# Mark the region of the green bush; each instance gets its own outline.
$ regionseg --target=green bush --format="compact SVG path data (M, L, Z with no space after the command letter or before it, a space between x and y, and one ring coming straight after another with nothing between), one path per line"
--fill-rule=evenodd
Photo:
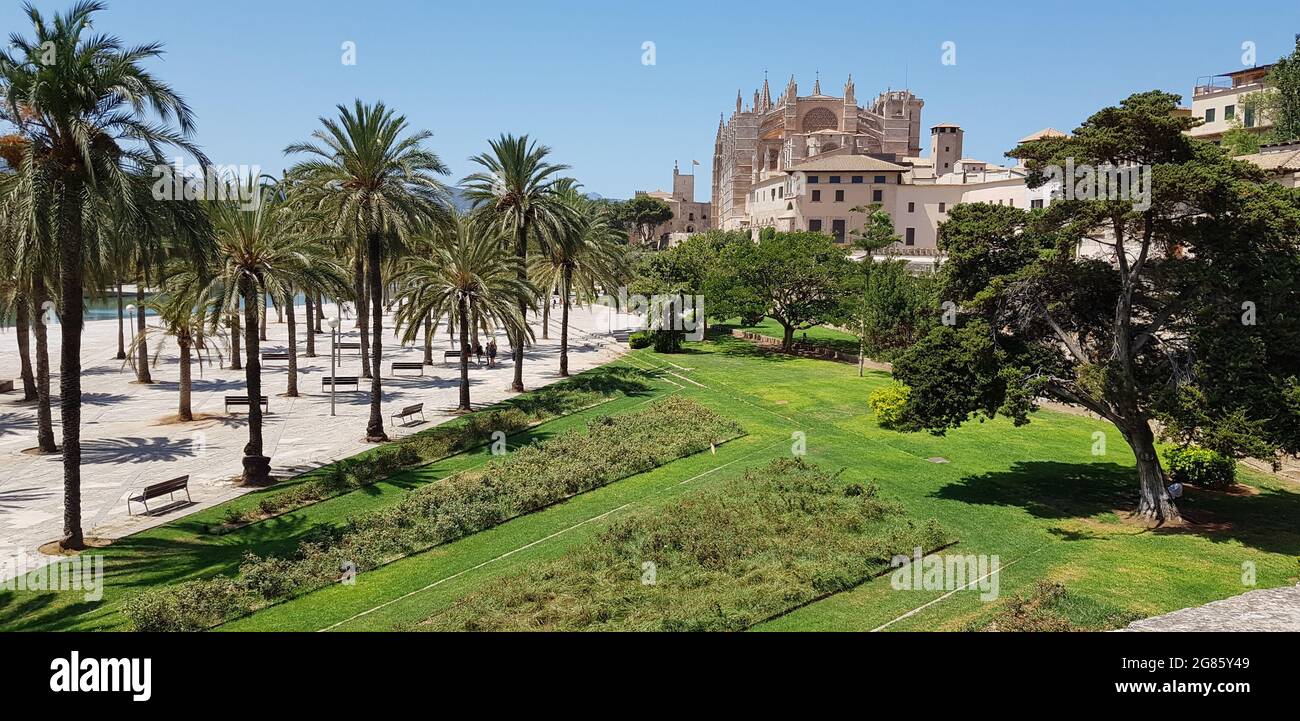
M651 334L646 331L639 331L629 335L629 345L631 349L640 349L648 347L652 344Z
M681 344L685 334L681 331L669 330L658 330L653 332L652 339L654 350L659 353L678 353L681 349Z
M1189 483L1200 487L1223 490L1232 486L1236 483L1236 464L1233 459L1210 449L1188 446L1173 448L1166 453L1167 466L1171 480L1182 483Z
M147 590L127 599L124 610L136 630L149 632L162 631L202 631L243 610L247 604L244 590L231 578L219 576L211 579L188 582L173 586Z
M898 428L902 422L910 394L910 388L904 384L895 382L872 391L868 398L868 405L876 416L880 426L884 428Z

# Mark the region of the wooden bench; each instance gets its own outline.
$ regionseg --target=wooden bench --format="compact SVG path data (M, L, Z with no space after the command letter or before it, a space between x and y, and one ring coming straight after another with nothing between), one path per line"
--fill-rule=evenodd
M287 352L268 352L266 353L262 353L261 358L264 361L288 361L291 355Z
M392 373L395 377L397 375L397 371L402 370L408 371L412 370L419 371L420 376L424 376L424 364L421 362L393 362L391 366Z
M339 376L335 377L329 376L324 376L321 382L321 388L323 392L329 387L335 388L348 385L352 386L354 390L359 390L359 376Z
M459 360L461 357L461 350L448 350L444 352L444 364L448 362L450 359L454 359Z
M226 412L230 411L231 406L240 407L249 407L250 405L248 396L243 395L237 396L225 396L224 400L225 402ZM268 397L264 395L260 397L260 404L265 412L269 413L269 406Z
M423 403L403 407L399 412L394 413L390 416L393 420L396 426L399 421L416 414L420 414L420 419L423 423L425 419L423 412Z
M345 350L353 350L357 351L357 355L361 355L361 346L360 342L341 342L335 345L340 351Z
M181 491L186 493L187 501L192 503L188 489L189 474L174 479L146 486L138 495L128 497L128 514L131 515L131 502L140 503L144 506L146 513L150 512L147 504L148 500L166 495L174 499L174 494Z
M7 379L3 380L0 380L0 392L9 392L13 391L14 387L14 381L11 379Z

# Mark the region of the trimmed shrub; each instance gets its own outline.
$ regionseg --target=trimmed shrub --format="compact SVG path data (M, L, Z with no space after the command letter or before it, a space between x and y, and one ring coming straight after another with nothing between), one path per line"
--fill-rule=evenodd
M1172 448L1165 455L1171 480L1181 483L1188 483L1201 487L1221 490L1229 488L1236 483L1236 464L1233 459L1210 449L1191 446Z
M648 331L639 331L629 335L628 343L631 349L642 349L650 346L652 342L651 335Z
M902 422L910 395L910 387L897 381L874 390L868 397L868 404L872 411L876 415L879 425L884 428L898 428Z

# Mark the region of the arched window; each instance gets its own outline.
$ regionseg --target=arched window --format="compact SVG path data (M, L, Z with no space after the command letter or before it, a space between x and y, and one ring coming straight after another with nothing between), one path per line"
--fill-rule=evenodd
M828 129L834 129L838 127L838 120L833 112L825 108L815 108L804 115L802 124L803 132L808 133Z

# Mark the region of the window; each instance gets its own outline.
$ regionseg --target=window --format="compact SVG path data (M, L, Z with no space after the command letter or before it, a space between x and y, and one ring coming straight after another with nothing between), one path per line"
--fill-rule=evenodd
M819 219L810 219L809 221L808 230L811 232L820 232L822 228L822 221Z
M949 152L950 151L950 147L949 146L945 146L944 149L945 152Z
M910 227L905 229L905 246L915 246L915 228Z
M812 202L820 202L821 198L821 190L814 190L810 192L812 196L811 198Z
M692 221L695 220L695 216L694 213L690 213L688 219Z
M946 212L946 203L942 202L941 201L938 205L938 210L941 214Z
M832 184L839 184L841 180L841 176L830 176L828 181Z
M854 184L860 184L864 182L864 176L856 175L858 176L852 176L851 181Z
M1255 127L1255 120L1254 109L1250 107L1246 107L1244 110L1244 127Z
M835 202L844 202L844 190L835 190Z
M1211 123L1215 121L1215 108L1207 108L1205 111L1205 123Z
M944 164L944 168L948 168L950 164L946 162Z
M843 242L845 238L845 221L841 219L832 221L832 234L834 237L836 242Z
M872 192L872 202L879 202L883 200L883 191L879 189L874 189Z
M819 182L819 176L813 175L808 175L807 178L807 183L811 184L815 184Z
M1227 105L1224 110L1224 120L1232 120L1235 116L1235 105Z
M883 175L878 175L874 177L873 182L879 184L883 184L887 183L887 177Z
M908 204L907 211L910 213L915 211L915 203L913 202L909 202Z
M1044 203L1043 199L1031 199L1031 209L1040 209L1044 207Z

